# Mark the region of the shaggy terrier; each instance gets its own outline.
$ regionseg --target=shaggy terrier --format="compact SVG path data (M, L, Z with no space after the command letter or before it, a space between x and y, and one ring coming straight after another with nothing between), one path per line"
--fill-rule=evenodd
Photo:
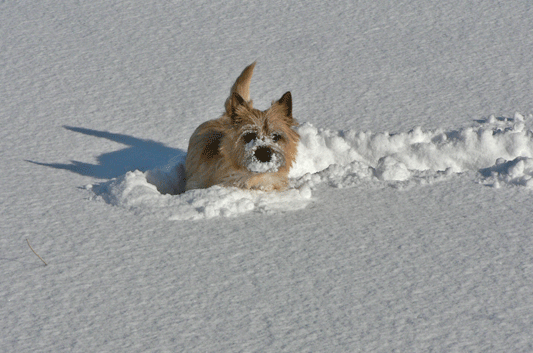
M267 110L261 111L254 108L249 96L249 88L255 62L245 68L234 84L225 103L225 112L220 118L203 123L196 129L190 138L186 161L186 190L202 188L207 188L213 185L231 186L246 189L256 189L268 191L286 189L288 182L288 173L296 157L299 134L292 128L299 125L292 116L292 100L291 93L287 92Z

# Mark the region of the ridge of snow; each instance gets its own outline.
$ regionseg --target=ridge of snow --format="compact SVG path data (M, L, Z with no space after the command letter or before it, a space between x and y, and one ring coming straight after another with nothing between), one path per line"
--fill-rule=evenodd
M102 184L86 186L99 198L112 205L126 208L139 213L162 212L170 220L194 220L219 216L229 217L248 212L272 212L297 210L305 207L312 199L312 191L323 184L338 188L354 187L364 182L371 183L375 186L421 183L426 184L448 177L454 173L479 172L478 182L498 188L503 185L533 187L533 132L525 125L531 125L532 117L525 118L517 112L513 118L496 118L492 116L474 126L447 131L441 129L425 131L418 127L410 131L396 134L363 132L353 130L337 131L316 128L311 123L304 123L298 129L301 139L295 164L290 174L291 182L288 190L278 193L269 193L216 186L211 188L184 192L184 156L173 160L165 166L143 172L136 170Z

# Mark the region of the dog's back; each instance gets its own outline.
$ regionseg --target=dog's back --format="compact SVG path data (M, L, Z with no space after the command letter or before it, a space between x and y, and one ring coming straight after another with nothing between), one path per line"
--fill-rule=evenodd
M219 150L220 145L224 132L224 126L220 119L206 121L198 127L190 138L185 168L186 170L186 190L202 188L208 188L216 183L215 172L222 157Z

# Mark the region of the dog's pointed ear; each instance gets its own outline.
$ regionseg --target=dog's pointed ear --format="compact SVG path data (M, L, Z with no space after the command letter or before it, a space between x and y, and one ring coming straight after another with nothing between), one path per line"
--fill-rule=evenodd
M245 104L245 100L244 99L239 93L235 92L234 92L230 95L229 100L229 105L234 109L241 105Z
M277 103L279 104L286 116L292 119L292 96L290 91L288 91L279 99Z
M227 100L226 103L226 114L231 118L233 122L236 122L237 114L237 109L242 106L246 106L247 104L243 97L238 93L237 92L233 92Z
M285 119L290 126L296 126L298 125L297 121L293 118L292 113L292 96L290 91L288 91L277 101L273 102L271 109L275 109L273 110L282 116L281 117Z

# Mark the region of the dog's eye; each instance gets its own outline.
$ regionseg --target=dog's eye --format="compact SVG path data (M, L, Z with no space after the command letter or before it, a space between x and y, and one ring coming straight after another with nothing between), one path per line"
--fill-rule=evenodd
M248 132L250 133L246 133L243 137L244 142L247 143L248 143L256 139L257 138L257 134L253 132Z
M279 142L277 141L281 140L282 136L279 134L276 133L272 135L272 140L275 142Z

